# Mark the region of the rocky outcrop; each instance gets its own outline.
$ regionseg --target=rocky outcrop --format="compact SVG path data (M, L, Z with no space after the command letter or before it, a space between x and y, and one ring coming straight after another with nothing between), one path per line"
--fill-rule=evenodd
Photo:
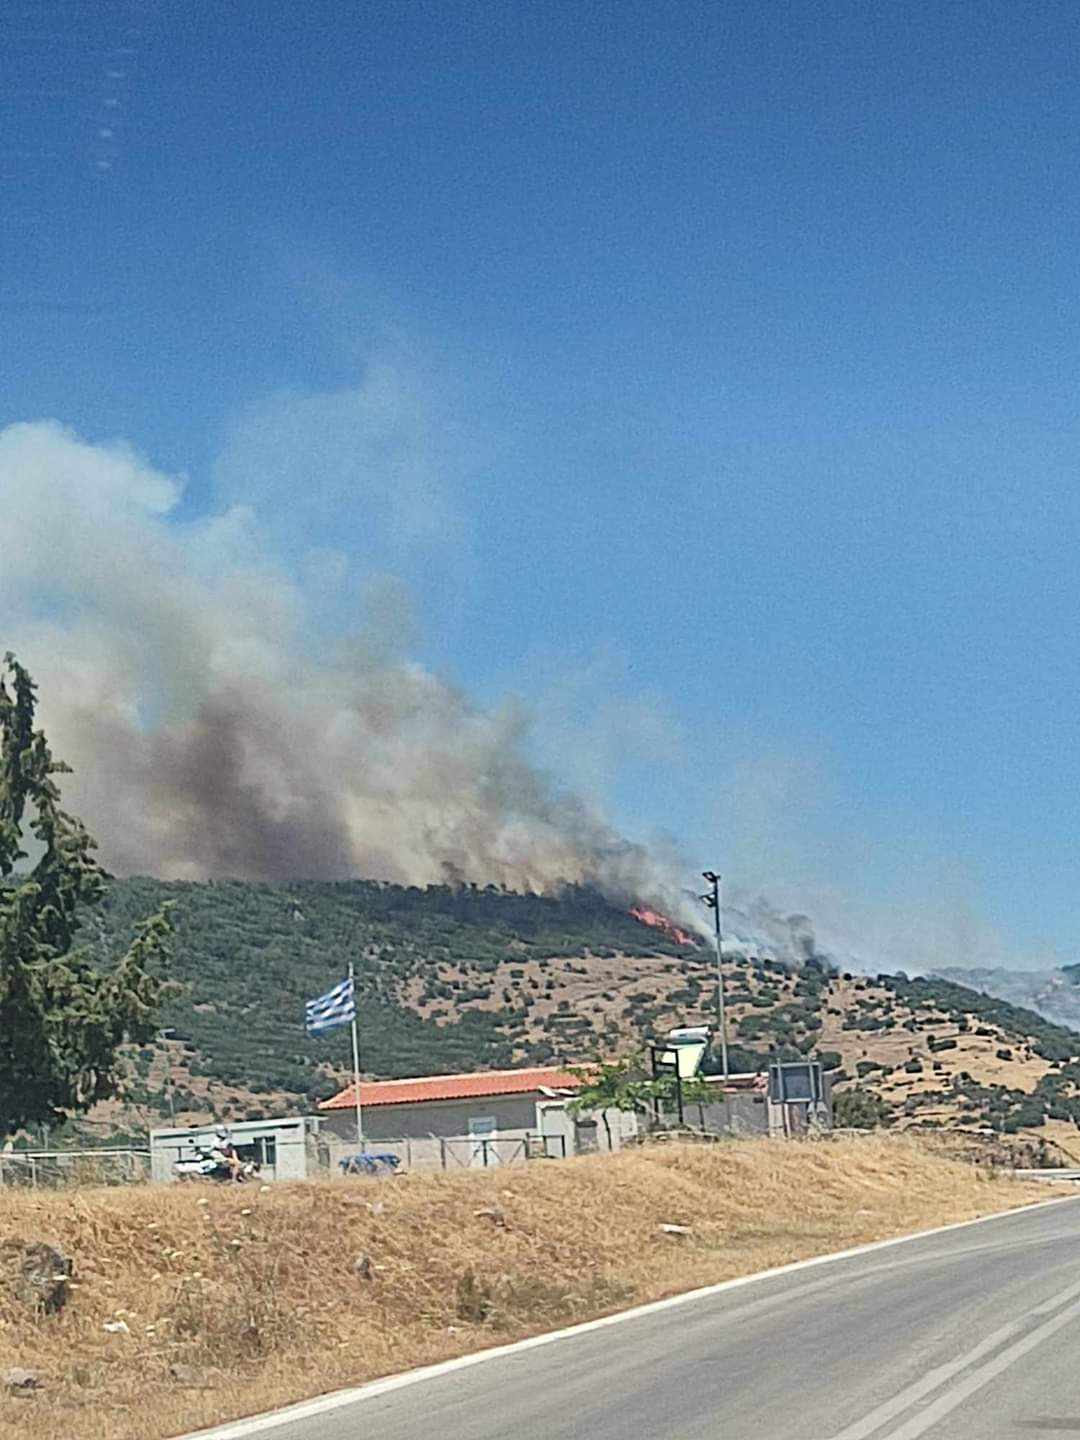
M72 1263L57 1247L38 1241L28 1242L14 1241L0 1247L0 1287L12 1300L38 1314L54 1314L63 1308L69 1298Z

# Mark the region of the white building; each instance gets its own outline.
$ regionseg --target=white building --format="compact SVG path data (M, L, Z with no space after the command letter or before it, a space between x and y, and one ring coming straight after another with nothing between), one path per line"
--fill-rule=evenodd
M260 1166L262 1180L304 1179L317 1172L318 1158L315 1137L320 1123L315 1117L297 1117L228 1123L225 1127L241 1158L256 1161ZM181 1129L157 1129L150 1132L151 1177L155 1181L166 1182L176 1179L174 1165L177 1160L193 1158L199 1150L210 1150L215 1143L215 1132L221 1122L212 1122L203 1126Z
M557 1066L528 1068L361 1083L360 1094L364 1139L369 1149L393 1150L407 1168L501 1165L540 1155L556 1158L609 1147L617 1150L624 1140L637 1133L637 1117L612 1110L601 1116L573 1117L566 1108L583 1083L581 1075ZM320 1105L320 1137L334 1160L357 1149L356 1096L352 1085Z

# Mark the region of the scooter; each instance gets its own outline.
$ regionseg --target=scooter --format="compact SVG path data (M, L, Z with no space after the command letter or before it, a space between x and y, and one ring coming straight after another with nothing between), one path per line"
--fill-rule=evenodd
M173 1169L176 1179L186 1181L210 1181L220 1183L244 1182L253 1178L259 1173L259 1165L254 1161L243 1161L235 1175L223 1158L215 1152L197 1149L193 1155L174 1161Z

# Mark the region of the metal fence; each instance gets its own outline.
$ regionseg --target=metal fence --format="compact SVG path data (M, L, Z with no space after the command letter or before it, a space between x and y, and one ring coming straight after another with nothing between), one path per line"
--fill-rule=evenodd
M429 1136L366 1140L364 1149L373 1156L392 1155L397 1157L402 1171L445 1170L460 1168L489 1168L521 1165L536 1159L564 1158L567 1152L567 1143L565 1135L530 1135L510 1137L486 1136ZM358 1152L357 1143L325 1135L320 1138L320 1163L325 1168L333 1170L339 1168L341 1160Z
M0 1151L0 1186L57 1187L84 1185L115 1185L144 1183L150 1178L150 1150L130 1148L102 1148L83 1150L20 1150Z
M520 1166L534 1160L565 1158L568 1149L565 1135L526 1134L509 1137L487 1136L419 1137L366 1141L365 1150L374 1155L389 1154L397 1156L402 1170L445 1170ZM58 1188L67 1186L124 1185L151 1181L151 1151L138 1148L96 1148L75 1150L0 1150L0 1187ZM356 1144L325 1136L313 1143L309 1176L338 1170L343 1157L356 1152Z

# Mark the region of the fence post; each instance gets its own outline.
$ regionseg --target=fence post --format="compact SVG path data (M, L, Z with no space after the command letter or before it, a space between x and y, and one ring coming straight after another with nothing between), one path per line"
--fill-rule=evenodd
M444 1137L439 1137L441 1163L441 1167L444 1172L447 1168L446 1163L446 1145Z

